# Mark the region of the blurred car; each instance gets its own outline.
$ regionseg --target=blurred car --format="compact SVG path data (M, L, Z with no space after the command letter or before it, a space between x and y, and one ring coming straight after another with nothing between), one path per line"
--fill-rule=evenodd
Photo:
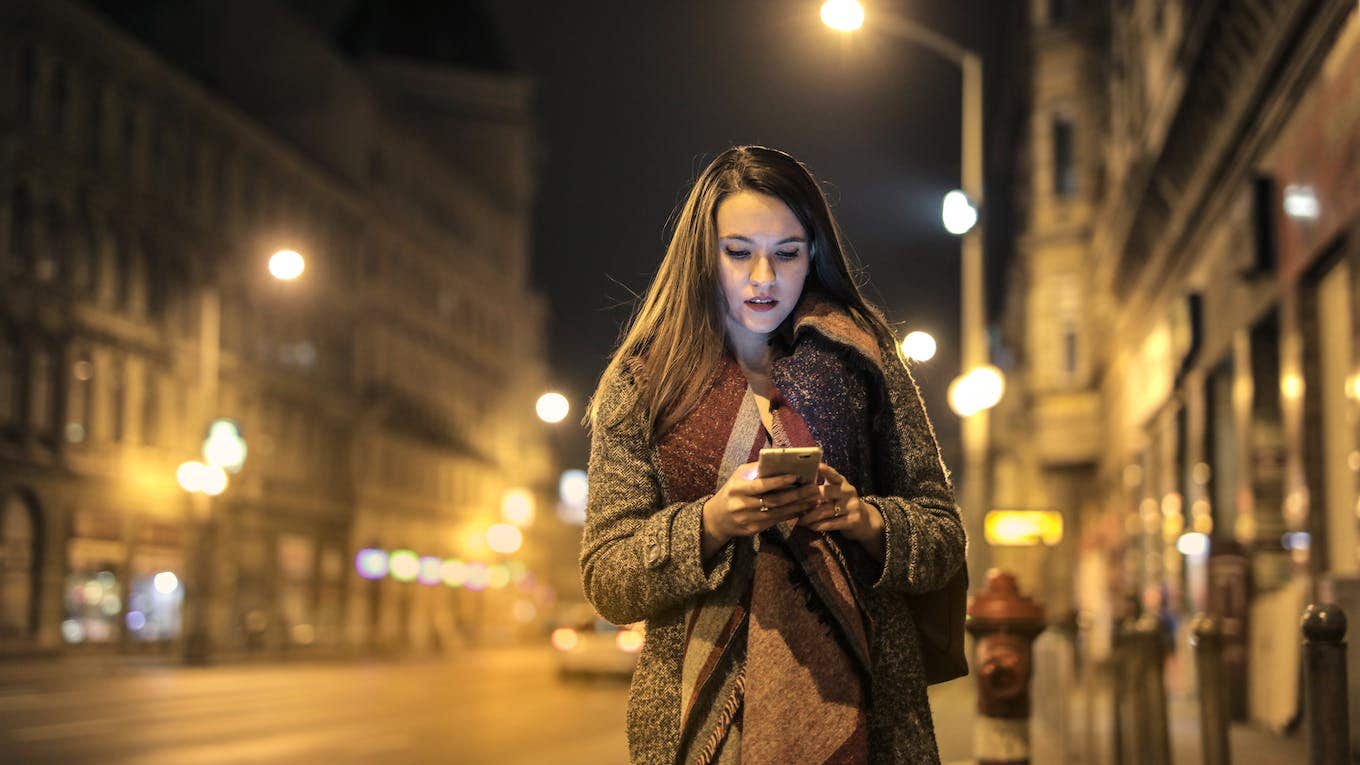
M565 677L608 676L631 677L645 640L643 623L619 627L595 615L593 611L585 613L578 610L562 622L551 634L550 640L556 658L559 675Z

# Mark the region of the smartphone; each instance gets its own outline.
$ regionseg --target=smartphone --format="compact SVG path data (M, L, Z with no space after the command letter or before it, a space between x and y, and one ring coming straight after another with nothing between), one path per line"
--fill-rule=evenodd
M789 474L797 476L797 485L805 485L817 481L818 467L822 459L822 447L813 447L767 448L760 450L758 465L758 477L768 477Z

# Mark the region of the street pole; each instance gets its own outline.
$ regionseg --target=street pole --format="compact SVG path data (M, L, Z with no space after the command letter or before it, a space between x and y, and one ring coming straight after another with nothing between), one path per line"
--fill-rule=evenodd
M983 541L983 520L990 507L990 438L989 409L983 409L963 419L962 430L964 454L964 481L960 497L965 525L972 543L968 546L969 568L974 571L987 571L990 567L990 556ZM962 350L962 366L965 373L990 362L986 328L984 237L981 220L962 238L961 249L962 314L961 318ZM958 60L962 69L961 170L963 189L978 210L984 210L983 133L983 70L981 57L965 51Z
M211 629L211 578L213 570L213 542L210 528L213 521L212 498L200 492L192 492L190 496L190 513L186 523L194 542L185 548L194 550L194 560L190 563L193 571L186 589L184 602L187 625L184 643L184 662L190 664L203 664L208 662L212 650ZM202 289L200 298L198 380L199 393L195 419L199 428L211 420L217 403L220 357L220 333L221 311L218 287L209 278Z
M983 210L985 201L983 117L984 105L982 56L968 48L913 21L889 13L876 16L872 26L887 34L920 45L957 65L962 75L961 112L961 173L962 189L977 210ZM967 566L974 572L989 571L991 557L984 543L983 520L990 506L990 431L988 409L983 409L963 418L962 429L965 480L960 488L959 501L969 539ZM961 358L963 375L988 364L989 358L986 323L984 237L980 221L961 238Z

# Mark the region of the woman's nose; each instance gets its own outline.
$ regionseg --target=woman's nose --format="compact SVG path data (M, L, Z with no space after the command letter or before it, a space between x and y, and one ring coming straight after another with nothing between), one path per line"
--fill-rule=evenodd
M763 284L771 282L775 279L776 274L770 258L767 256L758 255L753 258L753 262L750 279L754 284Z

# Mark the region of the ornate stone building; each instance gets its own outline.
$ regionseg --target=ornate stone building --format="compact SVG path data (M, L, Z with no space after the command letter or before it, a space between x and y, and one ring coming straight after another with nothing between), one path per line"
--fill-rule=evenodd
M1297 616L1311 598L1339 598L1360 614L1356 501L1360 386L1356 299L1360 296L1360 110L1360 14L1349 0L1239 0L1232 2L1130 0L1112 3L1035 2L1030 40L1031 122L1021 160L1029 176L1022 239L1003 329L1022 366L996 430L995 479L1021 502L1050 505L1066 514L1069 549L1063 553L1017 553L1048 598L1079 610L1083 650L1098 663L1108 656L1115 621L1139 611L1157 613L1183 646L1186 616L1205 610L1224 618L1239 717L1279 729L1297 712Z
M175 467L198 455L209 417L234 418L248 443L246 467L211 504L210 631L219 650L347 648L418 649L459 643L475 622L500 618L516 595L357 577L353 556L364 546L494 562L479 537L510 488L548 489L551 458L532 405L546 378L541 345L545 307L526 280L536 147L528 82L516 74L398 49L372 4L359 3L365 35L340 44L287 8L269 2L101 3L96 7L58 0L8 3L0 11L0 523L0 652L99 646L163 651L178 641L181 600L194 595L197 531ZM305 254L307 271L296 283L276 282L266 269L270 254L285 247ZM531 572L551 557L531 537L521 560Z

